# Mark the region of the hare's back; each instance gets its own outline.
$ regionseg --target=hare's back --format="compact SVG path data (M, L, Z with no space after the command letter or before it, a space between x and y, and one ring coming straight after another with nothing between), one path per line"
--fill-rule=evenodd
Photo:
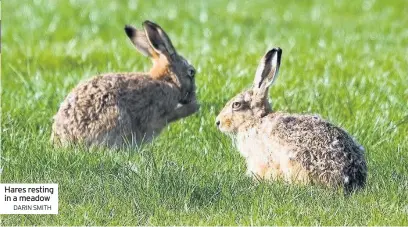
M120 110L118 104L118 100L121 94L127 90L129 86L135 89L147 79L147 77L141 76L136 78L134 75L120 74L105 74L93 78L80 84L72 90L63 102L54 118L53 132L55 136L67 138L61 140L77 140L90 137L96 137L102 133L108 131L117 126L120 114Z
M304 156L301 160L308 160L325 163L329 162L338 165L347 165L351 161L362 158L362 154L363 150L361 146L355 142L353 138L345 131L329 122L316 115L284 114L286 113L276 113L267 117L270 117L274 123L275 121L271 134L272 137L276 138L283 143L293 148L296 152L298 156Z
M355 143L349 134L342 129L323 119L317 115L303 115L297 114L275 113L267 116L272 123L273 121L275 126L271 132L271 136L277 137L281 140L293 145L313 147L317 148L319 147L336 146L336 144L349 144L347 143L355 144Z
M292 149L295 154L296 158L311 174L328 182L337 182L333 179L345 175L358 175L365 179L366 166L364 156L364 150L347 132L316 115L303 115L278 113L267 116L275 125L271 131L271 136Z

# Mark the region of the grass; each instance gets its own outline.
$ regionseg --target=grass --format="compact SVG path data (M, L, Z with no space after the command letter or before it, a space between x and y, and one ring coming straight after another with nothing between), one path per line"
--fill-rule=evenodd
M1 132L1 182L34 183L59 183L59 215L2 215L0 225L298 225L408 225L408 85L407 81L408 43L408 2L403 0L377 1L322 1L230 1L163 1L92 1L78 0L64 1L3 1L2 47ZM171 125L152 143L135 150L110 151L106 150L88 151L84 148L56 149L49 145L50 128L59 104L78 82L102 72L147 71L152 63L133 49L123 30L124 24L130 23L139 27L144 19L156 20L169 34L175 47L196 66L198 92L201 108L199 113ZM250 85L259 60L266 50L274 46L279 46L284 50L280 75L270 94L274 109L291 112L306 112L317 113L346 129L365 146L369 172L367 188L346 198L338 191L332 191L314 186L287 185L281 182L254 182L244 176L245 163L227 137L218 132L214 125L215 117L229 98Z

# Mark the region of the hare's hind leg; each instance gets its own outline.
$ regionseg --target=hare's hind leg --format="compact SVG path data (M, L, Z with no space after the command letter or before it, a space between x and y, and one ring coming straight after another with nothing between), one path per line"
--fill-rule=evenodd
M280 163L282 164L274 163L270 164L264 171L264 179L271 180L283 180L288 183L306 184L310 183L310 179L308 174L306 170L298 163L294 161L291 160L287 163Z
M94 138L91 138L87 140L87 144L90 146L105 146L111 148L116 148L120 147L123 143L123 139L122 139L120 134L116 128L114 128L110 130L109 131L100 133L99 135Z
M267 162L263 160L255 158L247 158L247 170L246 175L250 177L253 177L257 179L270 180L276 180L281 179L283 178L283 174L280 168L278 163L275 163L271 161Z
M280 179L286 181L284 182L291 183L306 184L310 183L310 180L309 175L305 168L298 162L290 158L286 160L272 161L270 161L268 166L264 171L264 177L265 179L276 180Z
M265 168L264 174L264 178L268 180L272 180L277 181L275 180L283 179L283 173L280 168L280 165L277 163L270 163L266 169Z
M301 184L309 184L311 181L308 173L304 167L298 162L290 158L287 164L288 170L285 176L286 181L291 182L289 183L293 182Z

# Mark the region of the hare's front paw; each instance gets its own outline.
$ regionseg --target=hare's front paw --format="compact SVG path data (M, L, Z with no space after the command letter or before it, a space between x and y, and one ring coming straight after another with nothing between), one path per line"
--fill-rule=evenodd
M170 113L169 114L167 117L167 121L170 122L178 120L189 116L193 114L199 110L200 106L196 101L194 101L187 104L181 105L183 104L178 104L174 111Z
M186 113L186 116L188 116L193 114L197 112L200 108L200 104L195 101L197 100L195 100L191 102L182 106L181 108L183 108L185 113Z
M192 103L187 104L188 108L191 112L192 113L198 112L200 108L200 104L195 100L191 102Z
M177 110L185 112L189 114L192 114L196 112L200 109L200 104L195 100L192 101L192 102L185 104L178 104L177 108L175 109Z

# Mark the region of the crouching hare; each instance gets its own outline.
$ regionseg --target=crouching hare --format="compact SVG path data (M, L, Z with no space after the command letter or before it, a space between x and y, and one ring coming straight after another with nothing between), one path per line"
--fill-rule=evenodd
M161 27L149 21L144 21L142 31L127 25L124 31L138 50L143 54L151 58L154 64L149 73L110 73L97 76L76 86L63 102L54 118L51 140L57 144L76 143L80 142L89 145L104 145L110 147L116 147L138 145L152 140L169 123L186 117L198 111L199 107L195 94L195 69L180 55L176 51L167 35Z
M348 133L315 115L292 114L280 112L273 112L268 101L268 93L269 87L276 79L278 74L282 52L281 48L274 48L266 53L257 69L254 82L252 88L237 95L228 102L216 119L216 124L221 131L232 136L237 147L241 154L246 160L248 174L257 178L274 180L281 179L287 182L299 183L303 184L312 183L322 184L334 188L343 187L346 193L365 186L367 170L363 147L358 144Z

